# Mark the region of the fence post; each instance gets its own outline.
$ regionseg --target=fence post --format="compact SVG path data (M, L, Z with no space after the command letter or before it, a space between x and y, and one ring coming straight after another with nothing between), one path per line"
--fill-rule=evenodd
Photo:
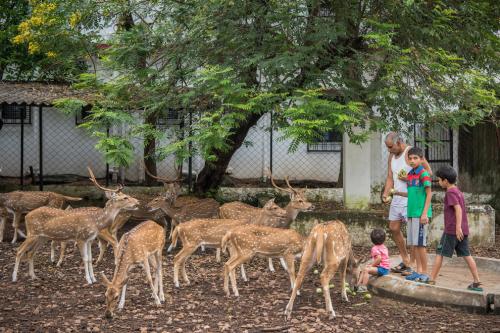
M106 187L110 186L109 185L109 164L110 163L106 162L105 180ZM110 134L110 128L108 125L106 131L107 138L109 138Z
M188 162L188 192L191 193L192 189L192 142L190 138L188 146L189 153ZM190 108L189 113L189 135L191 138L192 134L192 111Z
M43 106L39 104L39 190L43 192L43 119L42 121L43 113Z
M24 189L24 179L23 175L24 167L24 116L26 115L26 111L23 111L23 109L20 109L21 113L20 116L21 120L20 143L20 181L21 189ZM27 107L27 105L24 106Z
M273 171L273 111L271 108L270 115L270 148L269 146L270 154L270 158L269 167L271 174Z

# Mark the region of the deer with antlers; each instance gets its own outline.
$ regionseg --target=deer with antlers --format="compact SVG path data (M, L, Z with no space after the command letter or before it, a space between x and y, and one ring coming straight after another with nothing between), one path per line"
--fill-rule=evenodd
M243 225L230 229L224 236L221 242L222 252L229 248L231 256L224 266L224 289L228 298L230 295L228 279L231 280L232 289L235 296L239 296L236 280L235 268L249 261L257 254L268 258L277 257L284 258L289 276L292 288L294 287L295 275L295 266L294 261L296 256L302 252L304 237L294 230L288 229L276 228L260 225Z
M165 300L163 291L162 270L162 253L165 243L166 235L165 228L152 221L145 221L135 227L130 231L124 234L119 243L116 264L112 281L110 282L102 272L101 274L102 280L107 289L105 293L106 299L106 317L112 317L116 308L118 302L118 308L123 309L125 302L125 297L129 271L136 265L140 265L144 268L147 279L151 287L155 304L159 305ZM155 271L155 280L152 279L150 269L150 261L154 263ZM121 292L120 300L118 300Z
M271 219L284 217L286 213L285 210L276 205L273 200L270 200L253 220L243 219L195 219L177 226L174 230L172 236L172 243L175 247L178 239L182 240L183 248L174 258L174 285L179 288L179 269L186 284L190 283L185 269L185 265L188 258L195 252L198 247L203 246L219 250L221 246L221 241L226 232L237 226L240 226L247 223L255 223L262 224ZM220 253L219 251L217 261L220 262ZM246 276L243 269L242 271L246 281Z
M357 283L357 279L361 262L354 258L352 250L351 238L345 225L341 222L336 220L314 225L305 243L304 250L301 260L300 266L290 299L285 311L286 318L290 320L294 301L299 290L307 273L315 263L324 265L320 277L326 305L326 311L330 313L331 318L335 317L335 312L333 308L329 290L329 282L340 267L341 287L341 295L344 300L348 301L345 284L347 275L350 274L350 282L354 287Z
M289 228L291 224L296 218L300 211L310 211L314 209L314 205L306 200L304 189L296 189L291 186L288 179L288 176L284 178L288 188L284 188L277 186L270 170L268 168L268 174L271 180L272 185L279 190L288 193L290 197L290 202L285 206L286 213L286 217L281 219L275 218L266 222L267 226L282 228ZM237 201L237 202L226 203L220 207L219 214L221 218L250 218L255 215L259 208ZM269 270L274 273L275 270L271 258L269 258ZM280 259L284 268L283 260Z
M15 192L4 193L0 194L0 241L3 241L3 233L8 213L13 214L13 221L14 235L12 241L13 244L17 242L18 235L25 238L26 236L19 227L21 223L22 215L26 214L35 209L40 207L47 206L57 208L61 208L69 201L80 201L82 198L67 196L58 193L46 191L37 192L35 191L13 191Z
M91 170L88 168L92 180L97 187L109 193L111 198L102 210L76 211L78 212L60 210L55 213L54 208L42 207L37 209L27 214L26 221L27 238L18 249L12 278L13 282L17 281L17 274L21 260L26 257L29 264L29 274L34 280L36 277L34 271L33 259L39 247L47 240L52 240L63 242L72 240L76 242L80 251L84 265L86 281L90 284L97 282L93 273L91 243L99 235L99 229L111 224L116 217L118 213L124 210L132 210L137 209L138 201L130 196L121 193L122 187L113 190L100 186L95 179Z

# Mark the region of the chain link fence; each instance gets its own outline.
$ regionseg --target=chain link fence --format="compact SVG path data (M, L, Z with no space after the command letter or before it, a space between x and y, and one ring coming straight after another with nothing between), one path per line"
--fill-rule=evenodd
M83 120L85 111L75 117L65 115L52 108L46 107L29 106L10 110L10 120L8 113L2 112L3 127L0 131L0 185L5 184L21 188L25 185L39 185L41 189L44 184L88 184L88 173L86 167L91 166L97 178L129 184L144 184L144 168L142 162L144 150L143 140L135 139L132 143L135 150L135 156L130 166L126 168L108 167L101 153L96 150L97 139L92 137L84 130L77 127ZM260 119L257 125L250 129L243 145L236 152L229 163L223 186L269 186L267 169L271 169L275 178L281 180L288 176L292 184L319 187L337 187L341 172L342 136L337 133L330 133L323 139L312 145L301 144L295 152L289 152L290 141L284 139L279 131L271 130L271 117L269 113ZM198 154L184 162L182 170L185 178L191 178L193 184L204 165L204 161ZM162 177L176 178L176 169L173 155L157 163L157 174ZM174 122L170 120L158 127L170 133L166 138L156 143L158 147L165 145L174 137L173 131L182 132L182 122ZM127 128L112 128L110 133L119 133Z

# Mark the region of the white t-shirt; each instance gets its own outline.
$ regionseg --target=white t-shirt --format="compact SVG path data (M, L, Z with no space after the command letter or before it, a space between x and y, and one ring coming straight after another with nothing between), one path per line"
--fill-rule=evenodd
M399 172L403 169L408 173L412 169L411 166L406 163L406 155L407 151L412 147L408 146L404 150L399 157L393 155L391 161L391 167L394 185L394 189L399 192L407 192L407 183L399 179L398 176ZM395 195L393 198L391 205L402 207L407 207L407 197Z

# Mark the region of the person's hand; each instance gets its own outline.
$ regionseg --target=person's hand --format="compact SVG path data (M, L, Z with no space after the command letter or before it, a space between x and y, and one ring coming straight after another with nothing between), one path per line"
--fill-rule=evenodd
M398 178L399 180L404 181L406 182L408 178L407 175L399 175Z
M461 226L460 226L456 228L456 236L459 241L462 241L464 239L464 235L462 231Z
M424 224L424 225L429 223L429 219L425 213L425 215L423 214L420 218L420 224Z

